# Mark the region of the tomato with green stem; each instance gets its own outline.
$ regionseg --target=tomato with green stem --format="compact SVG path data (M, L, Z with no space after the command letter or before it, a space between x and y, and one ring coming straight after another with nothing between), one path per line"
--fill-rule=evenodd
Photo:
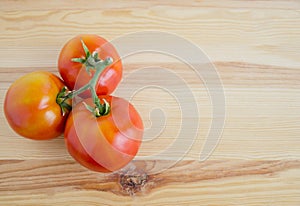
M116 50L112 44L101 37L96 35L82 34L84 35L79 35L73 38L66 43L62 49L59 56L58 65L59 72L69 89L75 90L84 86L91 80L94 75L94 70L90 70L94 62L89 62L94 59L88 57L91 56L101 59L105 59L111 57L114 61L111 65L104 70L98 80L95 90L98 95L111 94L115 89L119 83L122 77L122 63L118 54ZM82 97L87 97L91 94L87 91L81 94ZM84 47L81 46L84 41Z
M66 124L65 133L65 142L71 156L81 164L89 169L100 172L108 172L115 171L123 167L131 161L135 156L140 146L143 134L143 124L140 116L133 106L127 101L121 98L112 96L99 96L101 105L109 104L110 108L106 114L103 114L98 117L86 107L93 108L94 105L93 98L86 99L76 105L71 112Z
M55 75L49 72L41 71L37 71L25 75L14 82L7 91L4 104L4 110L7 121L13 130L20 135L31 139L42 140L55 138L63 133L65 122L67 118L67 113L70 108L70 100L60 99L58 95L65 87L64 83Z

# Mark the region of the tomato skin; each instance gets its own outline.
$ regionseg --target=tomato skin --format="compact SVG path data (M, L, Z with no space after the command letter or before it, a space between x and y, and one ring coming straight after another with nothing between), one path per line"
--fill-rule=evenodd
M40 140L52 139L62 134L67 116L62 116L61 108L56 102L56 96L65 85L63 83L56 75L43 71L37 71L25 75L14 82L7 91L4 104L4 110L7 121L13 130L20 135L29 139Z
M108 42L103 38L96 35L85 34L74 37L65 44L60 53L58 63L58 67L60 74L65 82L68 88L72 90L74 89L78 89L83 86L89 82L93 75L91 76L86 72L85 67L80 63L70 61L74 58L78 58L85 57L85 53L81 43L81 38L88 48L90 52L97 51L100 59L105 59L109 57L113 58L113 63L102 72L99 78L97 86L96 91L98 95L102 95L111 94L115 89L119 83L122 77L122 63L118 54L116 50L113 45ZM82 97L90 97L88 90L80 95Z
M64 136L66 145L71 156L81 164L91 170L99 172L108 172L115 171L123 167L131 161L135 156L140 146L143 134L143 124L140 116L133 106L127 101L121 98L105 95L107 96L99 96L100 99L105 98L111 106L110 114L96 118L90 111L88 111L82 102L78 103L73 109L69 116L66 124ZM83 100L87 105L93 106L92 98Z

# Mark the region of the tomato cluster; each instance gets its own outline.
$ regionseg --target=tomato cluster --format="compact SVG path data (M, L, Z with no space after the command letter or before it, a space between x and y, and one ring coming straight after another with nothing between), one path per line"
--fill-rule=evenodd
M27 74L15 81L7 91L4 104L4 110L7 121L15 132L24 137L36 140L45 140L57 137L64 133L65 142L68 150L72 157L82 165L92 170L100 172L109 172L118 170L130 162L135 156L140 146L143 134L143 123L139 114L131 103L121 98L110 95L116 88L122 77L122 63L116 49L104 39L96 35L79 35L67 42L62 49L58 61L58 70L63 80L51 72L38 71ZM75 101L74 96L84 98L79 101Z

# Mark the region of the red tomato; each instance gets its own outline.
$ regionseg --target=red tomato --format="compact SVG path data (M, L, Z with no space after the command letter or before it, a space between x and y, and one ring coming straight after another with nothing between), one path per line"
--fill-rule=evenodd
M71 61L74 58L78 58L85 57L85 53L81 42L81 38L91 53L95 51L98 52L99 58L103 60L109 57L113 58L113 63L102 72L99 78L97 86L96 91L98 95L111 94L115 89L119 83L122 77L122 64L119 56L116 50L113 45L108 42L104 39L96 35L89 35L86 34L77 36L66 43L62 49L59 57L58 64L59 71L68 88L72 90L77 89L83 86L89 82L93 75L91 76L85 71L85 66L80 63ZM89 96L89 92L87 91L79 96L85 97Z
M20 135L31 139L42 140L54 138L60 135L64 130L64 125L67 117L62 115L61 108L56 102L57 95L64 86L63 82L55 75L48 72L39 71L37 72L29 73L14 82L9 88L5 98L4 109L7 121L13 130Z
M67 121L64 136L65 134L65 141L70 155L82 165L92 170L100 172L108 172L115 171L123 167L131 161L138 151L141 141L143 133L143 123L138 113L133 106L127 101L121 98L110 96L99 96L100 99L105 98L111 107L110 114L96 118L91 112L87 110L83 102L93 107L93 102L91 98L83 100L74 107Z

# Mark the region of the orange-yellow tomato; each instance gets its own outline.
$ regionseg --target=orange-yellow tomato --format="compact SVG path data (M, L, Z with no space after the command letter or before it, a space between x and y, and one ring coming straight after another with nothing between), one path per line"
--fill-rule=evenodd
M38 140L43 140L55 138L63 133L67 115L62 115L61 108L56 102L57 95L65 85L57 76L49 72L41 71L40 71L27 74L14 82L7 91L4 104L4 110L7 121L13 130L20 135L27 138Z
M87 110L83 102L90 106L94 105L91 98L83 100L74 107L67 120L65 131L65 141L70 155L82 165L92 170L100 172L108 172L115 171L123 167L133 159L137 153L140 146L143 134L143 123L138 113L133 106L127 101L121 98L105 95L107 96L98 96L102 101L103 97L110 105L111 109L109 114L101 117L95 117L94 114Z

